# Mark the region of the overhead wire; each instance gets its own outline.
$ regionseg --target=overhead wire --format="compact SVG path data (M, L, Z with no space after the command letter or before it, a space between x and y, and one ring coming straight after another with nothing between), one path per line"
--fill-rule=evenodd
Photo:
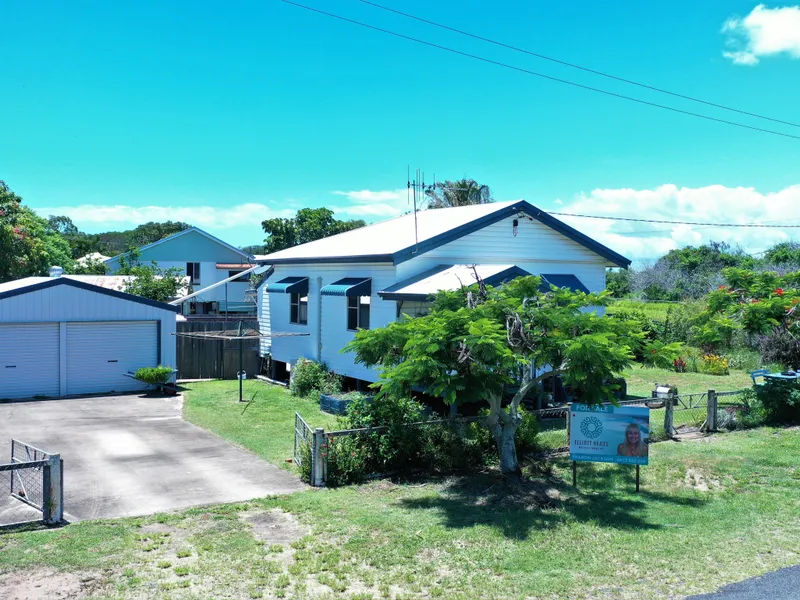
M586 85L531 70L427 41L376 26L289 0L280 0L281 2L319 14L403 39L462 56L559 83L616 98L693 117L777 136L800 140L800 136L745 124L681 109Z
M800 225L775 225L763 223L720 223L708 222L686 221L679 221L622 217L583 214L546 211L552 215L571 217L632 222L636 222L679 225L690 225L705 226L711 228L772 228L776 229L795 228L800 228Z
M572 68L628 84L698 103L729 111L794 127L800 127L800 124L775 118L710 101L647 84L601 71L532 51L476 34L379 4L370 0L358 0L359 2L433 26L507 49Z

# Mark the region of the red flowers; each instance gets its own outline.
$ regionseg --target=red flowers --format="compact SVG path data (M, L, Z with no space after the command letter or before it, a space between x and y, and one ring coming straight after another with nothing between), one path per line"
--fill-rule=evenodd
M656 353L657 355L657 351L656 349L652 349L651 352L651 354L655 355Z
M784 294L784 290L781 288L777 288L774 292L775 294L779 296L783 296Z
M727 286L723 285L719 285L718 288L718 290L723 291L723 290L727 290Z

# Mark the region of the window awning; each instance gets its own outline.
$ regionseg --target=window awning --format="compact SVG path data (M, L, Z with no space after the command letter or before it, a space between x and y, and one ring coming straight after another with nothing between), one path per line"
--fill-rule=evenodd
M371 278L345 278L322 287L320 292L322 295L337 296L367 296L371 295Z
M279 281L267 284L266 291L269 293L283 293L307 295L309 288L309 277L288 277Z
M590 291L575 275L567 274L541 274L542 282L540 286L540 291L550 291L550 286L551 284L558 288L567 288L573 292L580 291L588 294Z

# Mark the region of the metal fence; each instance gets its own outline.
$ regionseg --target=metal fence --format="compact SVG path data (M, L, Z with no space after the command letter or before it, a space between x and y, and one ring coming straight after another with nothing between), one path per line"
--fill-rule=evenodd
M12 439L9 463L0 464L0 528L35 522L54 524L63 521L63 462L58 455L50 454L30 445Z
M303 418L296 412L295 419L294 454L293 455L295 464L301 466L304 459L303 454L305 448L312 444L313 431ZM313 446L311 447L312 453L312 462L313 460Z

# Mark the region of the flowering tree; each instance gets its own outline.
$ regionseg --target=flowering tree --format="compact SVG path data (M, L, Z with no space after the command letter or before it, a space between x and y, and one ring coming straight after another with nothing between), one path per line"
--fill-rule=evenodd
M399 397L407 396L415 389L444 398L447 404L486 401L490 409L486 424L494 436L503 472L516 473L519 469L514 437L521 421L519 406L523 398L546 377L559 374L566 384L580 391L582 402L595 403L614 400L614 376L630 365L638 354L654 364L670 364L680 351L680 345L649 344L634 321L601 316L589 308L606 304L607 294L586 294L553 287L548 291L540 290L540 277L522 277L495 289L481 283L455 292L439 292L428 315L405 319L382 328L359 331L344 351L355 351L357 363L380 367L379 393ZM546 365L553 371L541 374L535 369ZM510 399L506 391L516 385L517 390Z
M9 189L4 182L0 180L0 282L33 275L46 275L49 267L56 265L69 269L73 266L69 244L50 225L47 220L37 215L30 209L22 204L22 199Z

